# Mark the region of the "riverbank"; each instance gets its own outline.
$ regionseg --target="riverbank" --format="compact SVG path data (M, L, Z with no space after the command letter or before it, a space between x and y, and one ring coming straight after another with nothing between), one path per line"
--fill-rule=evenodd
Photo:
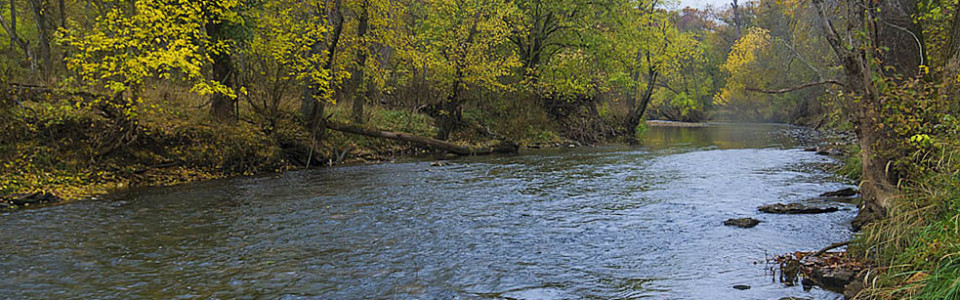
M897 162L908 176L900 183L900 193L885 218L865 227L851 244L851 250L857 257L874 261L879 266L871 272L876 276L864 284L865 288L859 299L960 299L960 172L960 136L957 123L951 119L946 119L941 129L947 129L936 135L928 135L917 149Z
M946 123L942 125L940 134L911 139L907 152L898 160L890 163L898 169L901 177L898 194L893 196L893 204L885 218L866 223L859 217L852 223L858 232L853 239L844 243L846 250L823 253L825 258L818 257L823 251L796 252L777 257L776 262L781 264L781 273L801 273L810 280L810 284L823 285L839 293L843 293L846 299L960 299L960 214L960 146L960 134L948 128L960 128L955 124ZM851 135L830 133L831 142L807 150L829 155L842 155L843 164L836 170L837 174L854 181L860 181L860 154ZM794 268L790 261L800 262L800 269Z
M231 122L220 122L192 113L196 109L187 102L147 100L136 108L115 110L109 107L100 107L69 96L49 95L35 101L11 101L11 95L6 95L0 117L0 211L91 198L132 187L165 186L230 177L282 172L310 167L390 161L400 157L443 155L419 145L328 130L315 142L293 113L280 111L274 118L252 113ZM427 137L437 134L432 118L420 113L374 106L368 109L366 126ZM555 133L547 126L526 125L524 131L509 131L510 138L537 148L574 144ZM488 138L464 129L452 142L464 145L478 145ZM332 121L347 122L350 114L347 105L332 105L326 109Z

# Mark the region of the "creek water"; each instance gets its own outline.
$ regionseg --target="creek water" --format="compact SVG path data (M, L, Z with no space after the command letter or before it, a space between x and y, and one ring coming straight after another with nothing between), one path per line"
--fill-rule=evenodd
M843 298L818 288L807 291L776 282L765 257L801 250L814 250L849 238L854 205L810 200L821 193L850 186L823 169L834 160L803 151L805 130L781 125L714 124L706 128L650 128L641 145L538 150L510 156L472 157L454 160L450 166L433 167L428 160L317 169L264 177L238 178L171 187L134 190L101 200L5 213L0 218L0 296L14 298L199 298L340 299L585 299L642 298L665 299L777 299L788 296L822 299ZM756 206L779 202L839 206L840 212L815 215L771 215L758 212ZM724 220L735 217L753 217L764 222L749 230L721 225ZM748 290L732 289L737 284L750 285Z

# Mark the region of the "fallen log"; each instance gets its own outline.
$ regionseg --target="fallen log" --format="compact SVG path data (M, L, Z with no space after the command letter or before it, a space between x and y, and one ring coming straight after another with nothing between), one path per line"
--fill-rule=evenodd
M490 146L465 146L427 137L417 136L405 133L388 131L366 128L361 126L332 121L328 121L326 125L328 129L349 133L368 136L408 142L434 149L441 150L463 156L470 155L484 155L498 153L517 153L519 148L518 144L508 141L502 141Z

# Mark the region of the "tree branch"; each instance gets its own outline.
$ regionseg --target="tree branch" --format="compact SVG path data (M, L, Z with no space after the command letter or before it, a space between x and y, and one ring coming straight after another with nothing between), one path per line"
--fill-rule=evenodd
M850 242L842 242L838 243L834 243L808 256L818 256L823 254L830 250L844 246L848 246Z
M779 94L791 92L804 89L811 87L828 84L831 84L839 86L843 86L843 84L836 80L823 80L823 81L807 83L794 87L781 89L777 90L765 90L757 88L750 87L746 87L745 90L755 92L770 94Z

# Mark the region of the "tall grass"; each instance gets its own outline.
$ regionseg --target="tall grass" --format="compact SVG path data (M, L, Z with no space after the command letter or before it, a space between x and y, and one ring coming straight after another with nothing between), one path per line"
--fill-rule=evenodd
M912 180L901 183L903 192L896 200L896 204L888 213L888 218L865 227L863 232L858 236L856 246L852 250L864 257L875 261L881 266L880 275L858 298L867 299L960 299L960 146L960 134L951 132L940 136L938 144L921 152L925 152L915 166L919 171Z

